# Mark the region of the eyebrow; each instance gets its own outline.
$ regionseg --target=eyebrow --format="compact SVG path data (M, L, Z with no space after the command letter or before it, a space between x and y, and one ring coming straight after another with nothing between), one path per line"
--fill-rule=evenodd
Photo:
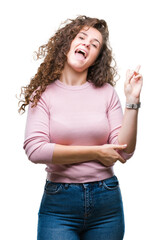
M100 41L98 39L94 38L93 40L97 41L100 45L101 45ZM78 32L81 33L86 36L87 36L89 35L84 32Z

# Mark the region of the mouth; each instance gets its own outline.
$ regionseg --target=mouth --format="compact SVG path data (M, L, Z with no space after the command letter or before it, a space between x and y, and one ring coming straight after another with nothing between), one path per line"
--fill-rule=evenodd
M88 55L88 53L84 50L79 48L75 50L75 54L77 54L78 56L78 54L83 57L85 58L83 59L86 59Z

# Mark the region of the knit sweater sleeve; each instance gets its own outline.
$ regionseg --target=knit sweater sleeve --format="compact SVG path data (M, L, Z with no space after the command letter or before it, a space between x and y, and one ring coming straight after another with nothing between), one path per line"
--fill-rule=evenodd
M46 96L45 92L44 92L38 102L36 107L31 108L31 103L29 104L26 125L25 136L24 145L23 147L29 159L30 160L35 163L46 163L44 164L52 163L52 157L55 143L51 143L50 141L49 124L49 115L50 117L48 106L48 96Z
M110 144L118 144L118 137L119 131L122 125L123 115L123 113L120 101L118 96L115 90L116 89L113 89L109 106L108 105L108 110L107 115L108 113L108 117L110 128L110 132L108 140L109 145ZM126 160L127 160L132 157L132 156L134 152L129 154L123 151L118 151L119 154Z

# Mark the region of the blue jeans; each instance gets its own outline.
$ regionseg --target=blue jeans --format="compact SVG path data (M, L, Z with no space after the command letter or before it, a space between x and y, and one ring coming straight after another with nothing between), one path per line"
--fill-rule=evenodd
M55 183L47 180L45 186L44 193L42 199L38 216L38 235L37 240L108 240L122 240L124 235L124 219L122 199L118 180L116 176L114 176L105 180L96 182L72 184L62 183Z

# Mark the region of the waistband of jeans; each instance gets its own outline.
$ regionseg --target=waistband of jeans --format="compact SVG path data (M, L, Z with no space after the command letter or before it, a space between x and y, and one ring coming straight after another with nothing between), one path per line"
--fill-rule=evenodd
M69 183L57 182L53 182L55 184L59 184L57 185L61 184L65 186L65 188L68 188L71 184L71 186L74 185L82 186L86 187L91 185L95 185L102 186L104 182L106 184L113 182L114 181L118 181L118 179L116 175L113 175L113 176L102 180L90 182L78 183ZM47 179L46 178L46 182L51 182L53 181L51 181Z

